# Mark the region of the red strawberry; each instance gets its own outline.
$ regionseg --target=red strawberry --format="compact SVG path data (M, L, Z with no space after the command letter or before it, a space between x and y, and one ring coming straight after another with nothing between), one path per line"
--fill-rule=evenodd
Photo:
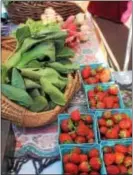
M127 114L123 113L121 113L123 119L129 119L129 116Z
M91 100L90 98L90 105L92 106L96 106L96 100L92 98Z
M75 122L79 121L81 119L80 115L80 111L78 110L76 110L72 112L71 115L71 119Z
M73 142L72 139L69 134L65 133L61 133L59 137L59 140L61 144L66 143L72 143Z
M81 153L81 149L78 147L74 147L74 150L73 148L72 153L82 154Z
M93 138L89 138L91 139L88 139L88 143L94 143L95 140Z
M85 172L81 172L83 173L80 173L80 175L87 175L89 174Z
M112 153L112 147L108 146L106 146L103 148L103 152L106 153Z
M131 127L132 123L131 119L122 119L119 123L119 127L122 129L129 129Z
M75 136L77 136L75 131L71 131L73 132L69 132L69 134L73 140L77 137Z
M118 133L120 130L119 125L118 124L114 125L113 129L114 128Z
M88 158L86 154L80 154L80 158L79 156L80 162L88 161Z
M131 135L132 135L132 128L131 126L128 130Z
M80 162L79 155L80 154L75 153L71 153L70 156L70 161L75 164L78 164Z
M91 116L89 115L87 115L84 119L87 124L92 124L93 122L93 120Z
M90 165L93 170L100 170L101 166L101 161L99 157L92 157L89 162Z
M79 171L83 172L87 172L87 174L90 170L90 166L87 161L82 162L79 166Z
M68 163L64 164L64 169L66 173L77 174L78 172L78 166L72 163Z
M117 104L119 101L119 97L117 96L112 97L114 98L114 102Z
M75 143L80 143L78 144L82 143L86 143L86 141L85 137L81 136L77 136L75 140Z
M118 175L120 172L119 168L117 166L113 165L111 165L107 166L106 170L107 168L107 173L110 175Z
M92 172L88 175L100 175L100 173L96 171L90 171Z
M105 165L108 165L106 166L111 165L115 162L115 157L114 153L105 153L104 155L104 159Z
M88 90L88 98L90 99L94 97L95 95L95 94L94 90L90 90L89 92Z
M114 102L113 97L109 96L107 98L106 96L103 100L104 103L107 109L111 109L113 106Z
M115 155L115 163L118 164L118 165L123 163L124 159L124 157L125 157L123 153L119 152L116 152Z
M114 124L113 120L109 119L106 121L106 126L108 127L112 127Z
M102 86L98 85L94 88L95 93L96 92L103 92L103 90Z
M105 136L106 134L106 138L111 139L118 139L118 133L116 129L112 128L113 129L109 129L106 133Z
M97 83L97 79L94 77L90 77L86 79L87 84L93 84Z
M113 114L112 118L113 120L116 124L120 122L122 119L122 115L118 113L114 114Z
M118 167L120 171L120 174L124 175L125 174L126 175L127 173L127 168L123 165L119 165Z
M120 108L120 105L118 103L114 103L112 108L116 109Z
M128 170L128 175L132 175L132 168L131 166Z
M102 102L98 102L96 106L98 110L99 109L104 109L105 108L105 104Z
M94 134L93 130L88 128L89 132L88 131L87 139L89 139L94 138Z
M128 154L131 155L132 155L132 145L129 145L127 149Z
M113 95L117 95L118 93L118 87L115 85L113 85L108 88L110 89L108 89L110 94Z
M95 77L99 83L100 80L100 75L98 74L97 73Z
M95 97L96 100L98 101L102 101L105 96L104 92L97 92L97 93Z
M107 127L103 126L101 128L100 126L100 130L99 128L101 134L105 134L107 130Z
M106 126L106 120L102 118L101 117L98 121L99 126Z
M111 111L108 110L104 112L103 115L104 118L107 119L111 118L112 114Z
M90 67L85 67L82 71L81 73L83 78L84 79L88 78L90 75L91 70Z
M126 156L128 157L125 157L124 161L124 165L127 167L133 166L132 165L132 157L130 156Z
M84 125L85 124L83 120L80 120L78 123L78 125Z
M96 157L100 156L99 155L99 151L98 150L94 148L95 149L91 149L88 153L89 158Z
M97 72L102 72L104 69L104 67L100 65L100 67L99 65L96 69Z
M63 157L63 163L65 163L69 162L70 158L70 154L64 154Z
M123 154L127 153L127 147L123 145L119 144L116 144L114 147L115 152L116 152L125 153Z
M130 132L128 130L124 129L122 130L120 130L119 135L121 138L127 138L131 136Z
M66 119L62 121L61 124L61 128L63 132L68 132L72 130L74 125L73 124L71 120L72 119Z
M76 130L77 135L82 136L87 136L89 133L90 129L84 124L80 125L79 124Z
M92 69L91 72L91 76L95 76L96 74L96 70Z

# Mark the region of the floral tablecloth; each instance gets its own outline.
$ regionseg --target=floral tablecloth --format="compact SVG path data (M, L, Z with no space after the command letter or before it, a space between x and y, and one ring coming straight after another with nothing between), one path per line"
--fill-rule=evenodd
M31 129L17 127L16 125L13 125L13 129L15 134L17 143L16 146L15 156L14 160L15 160L13 168L11 170L12 173L19 174L24 174L26 173L22 172L23 166L28 168L29 166L29 173L27 168L26 174L39 174L49 165L50 165L56 161L59 160L59 151L57 143L57 135L58 137L57 128L57 122L56 122L52 124L47 126L43 126L35 129L33 128L29 128ZM90 36L89 41L83 44L80 44L75 57L72 62L76 62L80 64L102 63L106 63L106 58L105 60L104 55L99 46L99 43L97 39L96 35L94 31L94 27L91 20L91 15L90 17L89 24L90 28L89 33L90 31ZM130 72L126 72L128 73L114 73L114 76L120 86L121 89L125 91L122 92L123 97L126 107L130 108L132 104L131 100L131 88L130 86L132 82L132 77L131 79L132 73ZM81 112L87 112L87 104L85 98L85 94L82 86L81 88L76 94L73 98L69 105L68 110L64 111L69 113L74 109L78 108ZM11 24L9 24L8 28L11 28ZM123 82L123 78L124 76L124 80ZM32 166L31 164L32 161ZM47 174L49 173L44 173Z

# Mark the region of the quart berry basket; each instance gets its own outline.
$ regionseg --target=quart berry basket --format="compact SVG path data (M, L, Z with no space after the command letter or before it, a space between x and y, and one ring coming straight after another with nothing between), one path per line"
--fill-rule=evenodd
M91 144L91 143L75 144L77 143L67 144L60 144L59 140L59 136L61 132L61 128L60 125L61 127L61 122L66 119L70 118L70 115L68 114L60 114L58 117L58 143L61 147L64 146L62 147L69 145L76 145L74 146L78 145L82 145ZM88 112L87 114L83 114L83 113L80 115L91 115L93 120L93 130L95 138L95 140L94 144L97 143L98 143L97 132L96 118L94 114L95 113Z
M111 110L97 111L95 113L97 126L98 136L98 140L100 143L106 141L125 141L132 140L132 137L128 138L116 139L109 139L103 140L100 135L99 127L98 123L98 119L102 117L103 113L106 111L111 111L112 114L119 113L123 113L127 114L132 120L132 110L130 109L115 109L113 110L112 108Z

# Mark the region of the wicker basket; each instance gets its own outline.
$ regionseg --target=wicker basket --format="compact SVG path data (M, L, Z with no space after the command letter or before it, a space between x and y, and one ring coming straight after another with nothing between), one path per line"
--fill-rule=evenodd
M67 100L67 102L65 106L64 107L58 106L57 106L52 110L44 112L36 113L37 112L32 112L23 107L20 106L9 100L9 99L2 95L2 118L9 120L17 124L18 125L25 127L36 127L44 125L49 124L57 119L57 116L58 114L63 112L76 91L79 89L80 85L79 74L77 73L73 74L69 74L68 76L72 78L71 79L66 88L65 92L65 96ZM6 60L7 58L7 51L9 55L10 54L12 53L15 47L16 43L14 39L8 38L3 38L2 41L2 60L3 64Z
M61 1L31 1L27 2L23 1L17 2L19 1L14 1L16 2L11 2L7 7L8 14L12 22L16 24L23 23L30 17L31 18L35 20L39 20L40 19L40 15L43 13L46 8L51 7L65 19L71 15L74 15L80 12L84 12L83 11L77 4L73 2Z

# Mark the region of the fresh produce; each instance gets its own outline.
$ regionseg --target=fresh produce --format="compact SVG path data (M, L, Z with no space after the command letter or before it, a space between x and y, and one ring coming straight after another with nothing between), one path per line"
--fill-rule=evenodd
M95 136L93 128L94 122L91 115L87 114L86 115L80 114L79 110L76 110L71 113L69 118L62 120L60 124L61 131L60 133L59 140L60 144L73 143L94 143L95 141ZM69 139L66 139L66 134L68 138ZM65 138L63 138L64 136Z
M28 19L25 24L21 24L13 34L17 41L17 46L15 52L12 54L4 65L2 65L2 94L11 100L20 105L25 107L30 110L34 112L40 112L52 109L56 107L56 105L65 106L67 100L64 95L65 89L71 77L67 74L74 73L80 68L77 64L73 64L70 60L70 58L74 57L75 53L70 47L66 46L65 41L68 35L68 31L62 29L63 20L52 8L48 8L41 16L41 21L35 21L31 19Z
M120 113L118 112L114 113L110 113L112 112L108 110L103 113L102 117L99 118L98 121L99 130L101 138L102 139L122 139L132 137L132 133L130 132L130 128L132 128L132 120L126 113L126 119L125 117L125 113ZM127 149L126 151L124 147L123 149L121 145L121 148L123 153L127 152ZM119 147L115 147L115 150L119 149Z
M111 151L110 153L106 152L105 151L103 157L106 168L108 174L112 175L123 174L132 174L132 155L128 153L127 149L128 150L132 145L128 145L128 146L121 144L115 144L114 147L111 147ZM105 146L103 149L103 150L108 149L108 146Z
M110 85L107 90L104 90L101 85L97 85L91 90L89 90L87 94L89 103L89 107L92 109L109 109L116 108L116 109L120 107L120 100L118 95L119 91L117 86L114 84L112 85ZM112 90L113 88L113 92Z
M64 172L62 173L69 174L84 174L86 175L91 174L100 175L100 172L102 164L99 154L99 150L98 150L94 148L94 149L92 148L88 153L83 151L80 148L80 152L76 152L72 150L71 151L66 153L62 155L63 157L63 164ZM92 152L95 151L98 153L96 155L92 155L91 157L87 156L91 154L89 153ZM77 147L73 148L73 149L77 149L75 148Z
M93 84L102 83L106 83L110 81L111 79L111 73L109 69L110 68L103 67L105 66L100 65L95 69L94 70L91 66L87 65L89 66L86 66L82 69L81 74L82 77L85 84Z

